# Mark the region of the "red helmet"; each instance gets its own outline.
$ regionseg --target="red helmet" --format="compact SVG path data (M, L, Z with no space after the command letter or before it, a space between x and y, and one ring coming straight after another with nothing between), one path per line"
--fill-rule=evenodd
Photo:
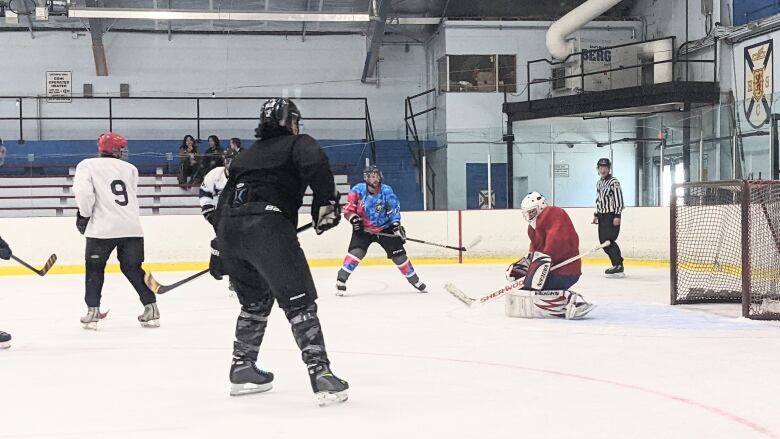
M100 135L97 140L98 151L102 154L109 154L118 157L122 155L123 151L127 149L128 142L126 138L117 133L111 132L107 132Z

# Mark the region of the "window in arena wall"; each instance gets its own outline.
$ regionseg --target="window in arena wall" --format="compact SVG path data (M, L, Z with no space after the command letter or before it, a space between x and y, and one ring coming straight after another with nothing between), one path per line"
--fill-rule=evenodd
M496 55L448 55L449 65L449 90L453 92L497 92L496 69Z
M662 188L662 206L670 206L670 196L673 182L672 181L672 165L666 165L663 167ZM680 162L674 164L674 183L681 183L685 182L684 165ZM678 188L675 196L682 197L685 191L681 188ZM677 201L682 201L679 197Z
M498 55L498 80L499 92L513 93L517 93L516 70L516 55Z
M515 93L517 88L516 81L516 55L447 55L448 79L446 91L455 92L502 92ZM439 91L445 91L445 87L442 83L441 73L443 64L440 59L439 64Z

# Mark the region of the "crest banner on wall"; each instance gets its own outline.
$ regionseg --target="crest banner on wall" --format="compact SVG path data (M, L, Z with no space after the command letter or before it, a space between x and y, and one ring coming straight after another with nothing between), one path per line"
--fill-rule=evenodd
M771 112L771 106L773 90L773 41L770 40L749 46L744 49L744 114L749 124L756 129L768 123Z

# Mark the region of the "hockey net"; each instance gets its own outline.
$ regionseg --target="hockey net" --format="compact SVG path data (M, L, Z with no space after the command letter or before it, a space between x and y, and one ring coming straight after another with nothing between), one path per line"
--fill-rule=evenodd
M694 182L675 185L671 199L671 304L734 302L741 303L743 316L755 319L780 319L780 181L763 181Z

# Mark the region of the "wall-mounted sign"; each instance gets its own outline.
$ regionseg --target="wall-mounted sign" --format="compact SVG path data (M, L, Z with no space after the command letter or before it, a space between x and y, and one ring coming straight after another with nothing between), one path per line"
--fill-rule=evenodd
M72 94L72 71L46 71L46 90L47 102L59 102L70 103Z
M756 129L768 123L771 112L771 105L773 89L773 41L771 40L745 47L744 52L744 114L749 124Z
M569 165L567 164L555 164L554 167L554 176L557 177L568 177L570 176L569 171Z
M488 190L479 190L479 209L487 209L491 208L495 206L495 192L490 190L490 195L488 198Z

